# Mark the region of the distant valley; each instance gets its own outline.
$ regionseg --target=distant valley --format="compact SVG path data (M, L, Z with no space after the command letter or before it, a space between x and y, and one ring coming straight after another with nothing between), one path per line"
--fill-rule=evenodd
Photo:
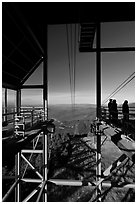
M79 104L75 105L75 109L74 107L73 109L71 105L67 105L61 104L63 105L50 105L48 111L49 118L55 118L61 121L67 121L84 120L91 120L95 119L96 111L95 105L89 104Z

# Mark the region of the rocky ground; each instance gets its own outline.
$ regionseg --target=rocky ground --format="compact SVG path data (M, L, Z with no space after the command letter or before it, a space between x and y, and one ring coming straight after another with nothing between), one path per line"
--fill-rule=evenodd
M71 155L67 158L67 154L63 153L63 151L60 152L60 157L59 155L54 157L52 165L51 164L53 173L50 175L52 178L65 179L73 179L80 180L78 179L87 180L93 182L95 181L96 159L96 152L93 144L94 138L89 141L87 137L83 138L78 137L71 140L69 150L71 151ZM96 192L94 188L90 186L73 187L69 186L57 186L53 184L48 184L48 201L57 202L81 202L96 201ZM102 188L102 201L107 202L134 201L134 190L130 189L117 188L108 188ZM109 179L110 181L119 183L119 184L127 182L131 183L135 181L134 175L135 171L134 167L131 161L126 160L121 169L113 172ZM102 147L102 172L114 161L122 154L108 138ZM130 170L126 170L128 166ZM84 142L88 140L88 142ZM65 152L65 147L64 150Z

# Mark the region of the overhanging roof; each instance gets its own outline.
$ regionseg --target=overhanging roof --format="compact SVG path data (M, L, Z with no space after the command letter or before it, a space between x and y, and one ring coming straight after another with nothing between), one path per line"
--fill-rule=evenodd
M38 3L34 2L24 3L6 2L2 4L2 55L3 59L2 64L2 81L3 87L15 89L19 88L22 83L24 82L28 75L28 73L32 73L40 62L42 61L42 57L44 53L44 43L43 28L48 24L56 24L79 23L84 23L100 21L101 22L126 21L135 21L135 3L131 2L132 3L123 2L125 3L109 3L105 2L101 3L86 2L86 3L81 2L73 3L68 2L60 3L62 2L52 3L42 2Z

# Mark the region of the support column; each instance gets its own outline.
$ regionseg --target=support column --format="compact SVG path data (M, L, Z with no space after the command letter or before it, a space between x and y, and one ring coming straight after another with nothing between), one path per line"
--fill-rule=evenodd
M100 44L101 39L100 30L100 24L98 21L97 25L96 40L96 46L97 50L96 55L96 87L97 93L96 97L98 98L96 98L97 102L96 100L97 106L97 118L100 119L101 117L101 59Z
M5 102L4 106L5 104L4 110L4 114L7 114L7 106L8 108L7 103L7 88L5 88ZM4 118L4 122L7 122L7 115L5 115Z
M47 62L48 62L47 47L47 30L48 32L47 24L44 28L44 44L43 42L44 46L44 52L43 69L43 100L44 116L44 120L48 120L48 75L47 77L48 73ZM44 130L43 141L43 162L44 166L43 175L43 180L46 181L47 181L47 148L48 150L47 145L47 135ZM47 201L47 185L45 185L45 188L43 192L43 202L46 201Z
M16 181L19 179L20 175L20 152L16 154L15 157L15 173ZM16 103L17 115L20 115L21 101L21 90L19 90L21 89L17 90L16 99ZM15 202L20 202L21 200L21 194L20 183L18 183L15 189Z
M16 104L17 114L20 115L21 101L21 90L19 89L17 90L16 99Z
M96 39L96 46L97 50L96 55L96 79L97 85L96 89L97 91L96 95L97 99L97 119L100 120L101 118L101 59L100 44L101 40L100 29L100 22L97 22L97 26ZM101 136L99 132L99 128L97 124L97 144L96 148L97 146L96 161L97 165L96 170L96 175L97 181L99 181L101 177ZM97 189L97 195L101 194L101 184L100 184ZM101 201L100 197L98 200L99 201Z

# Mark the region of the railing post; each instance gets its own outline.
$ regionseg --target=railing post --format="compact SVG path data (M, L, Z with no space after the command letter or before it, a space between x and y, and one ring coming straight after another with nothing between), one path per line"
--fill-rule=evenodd
M33 126L34 113L34 110L32 108L31 115L31 125Z

